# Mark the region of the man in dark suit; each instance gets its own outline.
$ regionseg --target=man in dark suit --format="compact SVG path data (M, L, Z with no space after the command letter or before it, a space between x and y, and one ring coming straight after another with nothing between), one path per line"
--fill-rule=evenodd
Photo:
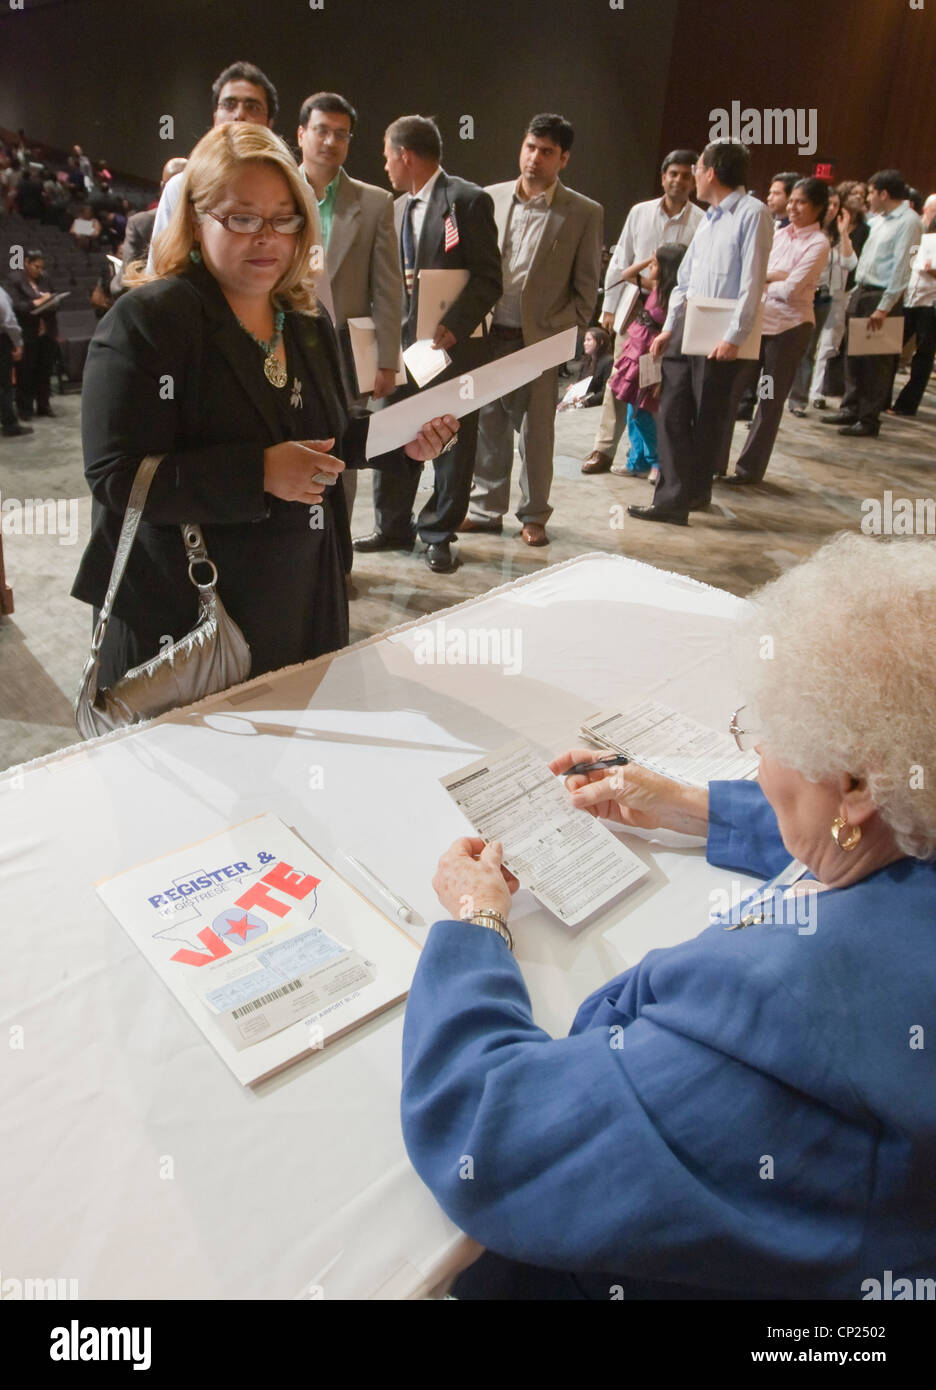
M441 167L442 145L438 127L423 116L403 116L386 130L384 150L386 172L394 189L406 195L397 199L394 210L403 273L403 345L408 348L417 338L420 269L466 270L467 282L436 327L433 344L449 353L451 364L432 384L471 373L489 359L485 318L502 293L501 263L491 197L478 186L447 174ZM477 411L463 417L455 446L435 461L435 486L414 527L427 546L426 560L431 571L445 573L456 567L449 545L467 509L473 471L478 422ZM374 488L376 532L353 542L357 551L412 548L414 536L413 507L422 467L401 455L398 465L375 474ZM414 390L404 386L395 399Z
M39 312L52 298L53 290L44 272L43 253L39 249L27 251L24 261L25 268L9 276L10 295L23 335L23 357L17 368L16 402L20 420L32 419L34 411L39 416L54 416L50 404L51 378L56 356L57 320L54 312Z

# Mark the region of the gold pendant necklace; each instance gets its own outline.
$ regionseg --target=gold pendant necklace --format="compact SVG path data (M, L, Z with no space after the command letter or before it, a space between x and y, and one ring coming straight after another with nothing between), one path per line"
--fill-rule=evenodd
M286 366L280 362L272 350L264 359L264 372L267 379L277 388L282 388L286 385L288 377Z

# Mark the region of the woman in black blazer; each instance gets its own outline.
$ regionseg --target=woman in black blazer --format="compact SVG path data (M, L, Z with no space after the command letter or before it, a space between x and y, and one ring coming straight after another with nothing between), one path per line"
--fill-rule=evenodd
M350 563L350 528L342 488L333 486L344 466L362 467L367 420L348 420L332 323L317 307L309 264L318 236L317 210L284 143L264 126L230 122L212 129L194 148L172 221L155 249L155 276L124 295L98 325L85 366L82 419L86 476L93 495L92 534L71 593L98 608L103 601L134 475L143 456L163 453L102 647L100 682L104 687L190 630L198 618L197 590L190 581L179 524L198 521L218 574L218 593L252 649L251 676L310 658L347 644L348 616L344 574ZM435 457L453 436L458 424L449 416L429 423L405 450L415 460Z

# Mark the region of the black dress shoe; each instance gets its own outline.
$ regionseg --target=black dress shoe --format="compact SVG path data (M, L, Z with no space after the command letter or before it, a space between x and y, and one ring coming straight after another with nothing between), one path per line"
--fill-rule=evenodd
M353 548L357 551L366 553L384 550L391 550L412 551L414 544L414 537L396 539L379 531L375 531L367 535L353 540Z
M857 421L857 417L846 411L840 410L820 417L820 423L828 424L843 425L855 423Z
M853 437L876 437L879 433L879 426L869 424L860 420L838 429L838 434Z
M632 505L627 508L628 514L638 519L667 523L684 526L688 526L688 512L670 509L650 504L652 505Z
M45 408L36 410L36 415L39 417L55 418L58 413L49 408Z
M3 437L14 437L32 434L34 432L31 427L18 425L12 428L2 430Z
M806 418L807 412L805 408L797 406L789 406L788 409L791 414L798 418Z
M736 473L736 474L725 477L723 480L726 484L731 486L756 485L761 481L749 476Z
M455 570L456 562L451 553L449 542L429 544L425 556L428 568L435 573L449 573Z

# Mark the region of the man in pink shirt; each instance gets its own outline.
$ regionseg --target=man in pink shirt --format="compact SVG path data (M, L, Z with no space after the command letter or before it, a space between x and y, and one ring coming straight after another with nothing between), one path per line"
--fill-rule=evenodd
M776 232L768 264L760 364L752 362L749 368L753 382L760 367L762 374L758 405L746 444L738 459L735 474L723 480L734 486L760 483L765 475L782 416L783 407L801 360L808 347L815 322L813 303L815 290L830 253L829 241L822 227L828 203L828 186L820 179L808 178L797 181L787 203L788 224Z

